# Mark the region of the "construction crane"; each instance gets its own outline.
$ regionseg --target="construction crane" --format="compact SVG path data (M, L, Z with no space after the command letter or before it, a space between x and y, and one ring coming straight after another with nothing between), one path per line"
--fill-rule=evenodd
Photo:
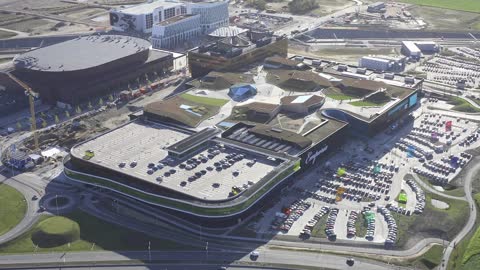
M23 88L25 89L25 93L28 97L29 98L29 102L31 118L31 129L33 133L34 143L34 150L38 150L39 148L38 137L36 125L36 121L34 103L34 98L38 98L38 93L34 92L31 88L19 79L9 72L7 73L6 73L9 77Z

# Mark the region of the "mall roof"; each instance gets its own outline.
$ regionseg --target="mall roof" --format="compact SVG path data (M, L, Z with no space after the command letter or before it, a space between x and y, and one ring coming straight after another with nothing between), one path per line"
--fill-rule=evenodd
M294 132L261 124L257 124L252 128L248 132L258 135L275 139L282 141L291 143L295 145L300 148L306 148L312 144L311 140L298 134Z

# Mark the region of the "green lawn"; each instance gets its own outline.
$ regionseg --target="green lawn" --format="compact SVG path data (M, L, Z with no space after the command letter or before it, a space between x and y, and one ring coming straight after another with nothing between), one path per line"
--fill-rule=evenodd
M464 188L461 186L457 186L450 184L441 187L445 190L441 192L443 193L452 196L460 197L464 197L465 195ZM424 176L420 175L417 175L419 179L420 179L425 183L431 187L435 189L434 185ZM409 179L407 178L413 179L413 176L409 176L409 174L407 174L404 179Z
M401 247L406 243L409 234L420 233L428 235L432 237L439 237L450 240L462 229L468 218L469 210L468 204L466 201L450 199L438 196L438 195L426 192L426 206L423 215L417 215L407 216L396 213L392 213L392 215L395 219L399 229L397 246ZM442 200L451 206L446 210L435 208L431 203L431 199Z
M359 216L356 221L355 225L356 231L356 236L360 238L362 238L366 236L367 230L367 223L365 219L362 214L359 214Z
M27 209L27 205L24 196L18 191L12 187L5 184L0 184L0 235L4 234L16 226L24 217Z
M480 1L476 0L399 0L399 2L411 3L412 4L427 6L436 7L447 9L458 10L462 11L475 12L480 13Z
M465 99L457 97L452 97L448 103L455 106L451 109L453 110L461 112L468 112L473 113L480 112L480 109L477 108L473 106L468 102Z
M415 267L415 269L433 269L440 264L443 256L443 251L444 249L442 245L434 245L426 252L412 263Z
M181 95L181 99L182 98L189 101L201 104L212 106L216 106L220 107L228 103L228 100L222 99L218 99L214 98L204 97L188 94L185 94Z
M355 102L351 102L348 104L355 106L362 107L366 107L381 106L385 104L386 103L376 103L369 101L353 101Z
M36 247L31 237L35 238L35 233L47 225L57 229L49 229L49 232L64 232L66 227L68 230L72 224L78 224L80 231L80 238L70 243L48 247L38 247L36 252L67 251L87 251L92 249L97 250L111 250L115 251L130 250L146 250L150 240L152 250L183 249L188 249L189 247L178 244L169 240L154 238L145 234L133 231L107 222L85 213L78 210L67 215L63 218L53 217L44 215L40 219L30 230L13 240L0 246L0 253L32 253Z
M1 58L0 60L0 64L3 63L9 62L12 61L13 58Z
M327 238L325 231L326 222L328 217L328 214L323 215L313 228L311 233L312 237Z
M0 30L0 39L10 38L16 36L17 34L7 31Z
M341 94L327 94L326 96L332 99L339 100L345 100L358 99L358 97L352 96Z
M473 236L470 240L463 256L462 263L465 264L472 256L480 254L480 229L477 229ZM474 194L474 198L478 206L480 203L480 193Z

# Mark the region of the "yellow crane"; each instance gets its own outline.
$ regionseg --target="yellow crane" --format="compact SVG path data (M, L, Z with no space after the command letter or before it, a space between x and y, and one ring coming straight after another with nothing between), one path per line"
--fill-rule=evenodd
M9 72L7 74L9 77L23 88L25 89L25 93L28 97L29 98L29 102L31 118L31 129L33 133L34 143L34 150L38 150L39 148L38 138L36 125L36 121L34 103L34 98L38 97L38 93L34 92L30 87L19 79Z

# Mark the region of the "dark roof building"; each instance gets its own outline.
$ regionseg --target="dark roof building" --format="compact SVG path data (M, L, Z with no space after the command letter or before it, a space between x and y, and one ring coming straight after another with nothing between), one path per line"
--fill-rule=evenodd
M160 74L173 68L173 55L165 52L150 50L150 43L146 40L133 37L114 35L94 35L81 37L33 50L17 57L14 62L15 68L14 74L32 87L35 91L40 93L40 98L44 101L52 103L59 101L70 104L76 104L90 99L96 96L108 94L112 87L128 84L132 80L140 77L144 78L146 73L153 72Z

